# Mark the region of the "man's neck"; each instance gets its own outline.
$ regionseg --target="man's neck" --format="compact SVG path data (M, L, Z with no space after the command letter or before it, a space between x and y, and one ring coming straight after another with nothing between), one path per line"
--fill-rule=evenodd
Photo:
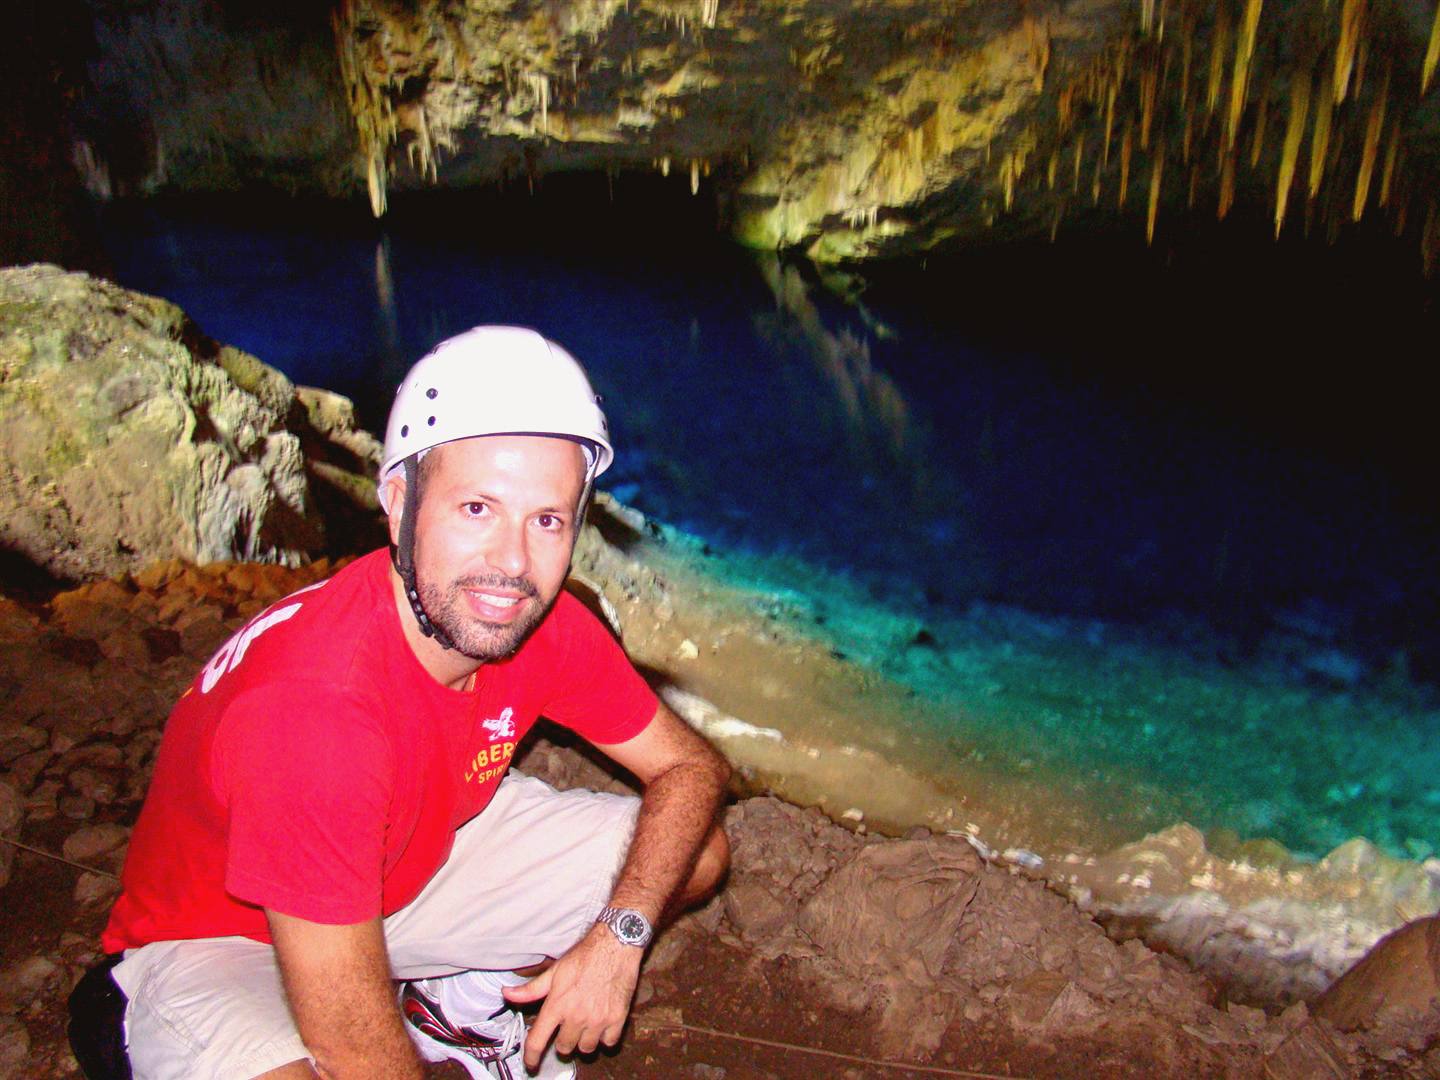
M404 583L392 565L389 569L392 594L404 637L412 652L423 668L438 682L454 690L466 690L473 686L472 680L482 663L454 650L445 649L421 631L407 598Z

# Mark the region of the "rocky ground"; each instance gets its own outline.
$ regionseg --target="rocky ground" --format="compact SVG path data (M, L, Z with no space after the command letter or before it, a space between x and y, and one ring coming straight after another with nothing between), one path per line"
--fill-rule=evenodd
M581 1070L591 1077L1035 1076L1440 1077L1440 1014L1423 994L1397 998L1394 981L1349 995L1341 1020L1370 1027L1344 1034L1302 1004L1270 1012L1230 1002L1188 967L1133 940L1120 943L1046 886L983 859L966 839L917 829L891 840L841 827L822 814L766 797L737 798L725 821L735 852L733 876L722 896L663 935L648 960L630 1029L619 1051L600 1055ZM79 1075L64 1041L64 997L97 952L97 939L170 703L222 640L270 602L334 569L323 560L299 570L237 563L195 568L176 561L48 597L30 593L0 602L0 851L0 1077L60 1078ZM520 765L557 783L620 784L572 748L542 739ZM1427 971L1423 940L1415 968L1380 964L1415 989ZM1417 1010L1376 1008L1388 998Z

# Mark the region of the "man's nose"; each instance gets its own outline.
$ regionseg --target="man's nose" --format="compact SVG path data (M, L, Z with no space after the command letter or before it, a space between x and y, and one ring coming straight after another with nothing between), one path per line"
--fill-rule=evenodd
M528 541L524 522L504 524L492 534L492 543L487 554L487 561L492 568L512 578L524 577L529 568Z

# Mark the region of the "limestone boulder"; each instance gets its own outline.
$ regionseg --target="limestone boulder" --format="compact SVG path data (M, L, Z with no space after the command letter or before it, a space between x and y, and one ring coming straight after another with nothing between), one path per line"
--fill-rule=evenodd
M321 391L303 391L252 356L209 339L174 305L83 274L39 265L0 270L0 546L63 580L95 579L136 571L157 560L177 558L196 563L246 559L295 565L338 547L353 550L378 536L370 477L379 457L378 443L355 427L346 402Z

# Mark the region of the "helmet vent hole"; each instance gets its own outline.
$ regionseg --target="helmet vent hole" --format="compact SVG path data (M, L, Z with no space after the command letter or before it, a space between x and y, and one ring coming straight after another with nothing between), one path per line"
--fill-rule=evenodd
M427 398L432 400L436 398L438 394L437 388L431 388L427 389L426 394Z
M428 418L427 423L429 426L433 426L436 422L436 417L432 415Z
M408 425L403 425L400 433L402 438L404 437L408 437L409 431Z

